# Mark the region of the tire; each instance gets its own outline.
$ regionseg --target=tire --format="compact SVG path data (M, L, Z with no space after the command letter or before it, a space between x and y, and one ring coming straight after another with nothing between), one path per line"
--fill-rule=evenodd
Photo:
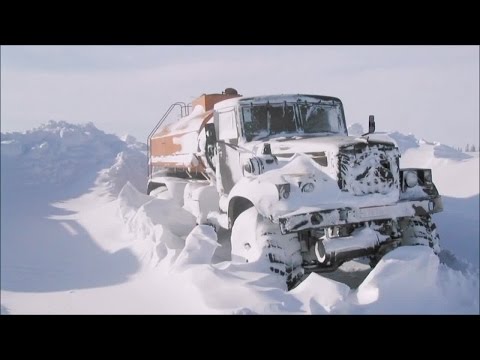
M417 245L428 246L433 249L434 253L438 255L440 253L439 236L436 225L428 214L427 216L416 216L405 219L401 222L402 235L401 244L403 246L408 246Z
M264 270L272 273L281 278L287 286L288 290L292 289L299 281L302 277L304 272L302 265L301 247L296 234L292 234L282 235L278 224L273 223L259 214L254 206L239 214L232 228L232 260L234 261L259 264Z

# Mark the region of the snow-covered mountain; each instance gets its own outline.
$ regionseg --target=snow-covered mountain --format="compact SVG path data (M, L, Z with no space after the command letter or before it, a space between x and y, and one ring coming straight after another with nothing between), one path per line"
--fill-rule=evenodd
M434 216L441 235L441 245L445 250L438 259L429 249L399 248L386 255L372 272L356 264L342 267L341 271L363 274L361 284L351 289L346 283L313 273L295 289L287 293L275 287L274 279L248 266L229 263L228 233L220 231L216 234L210 226L195 226L195 218L182 207L179 199L166 192L154 197L145 195L147 167L146 145L127 135L122 137L104 133L92 124L80 125L52 121L25 133L1 133L1 313L318 313L479 313L479 226L479 158L444 145L393 132L385 134L396 141L402 153L401 167L432 167L435 182L444 199L445 211ZM349 130L352 135L361 135L364 129L355 123Z

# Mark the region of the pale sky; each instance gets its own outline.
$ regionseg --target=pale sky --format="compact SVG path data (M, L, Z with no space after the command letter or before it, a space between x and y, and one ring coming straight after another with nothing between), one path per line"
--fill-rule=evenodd
M467 143L479 146L479 46L1 46L1 132L22 131L36 127L51 119L79 123L93 122L99 129L120 135L130 134L145 142L148 134L172 102L180 101L189 102L202 93L218 93L232 86L245 96L290 93L320 94L339 97L343 102L348 125L359 121L367 129L368 114L374 114L378 131L396 130L422 138L464 148Z

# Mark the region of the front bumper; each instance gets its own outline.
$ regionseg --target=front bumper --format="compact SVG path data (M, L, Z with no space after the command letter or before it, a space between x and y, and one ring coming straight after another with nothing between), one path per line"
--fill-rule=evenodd
M375 206L355 208L349 207L334 209L311 211L304 213L285 214L279 217L279 223L282 234L285 234L305 230L331 227L376 220L384 220L414 216L423 216L443 211L443 205L441 196L438 195L425 198L413 200L402 200L390 205Z

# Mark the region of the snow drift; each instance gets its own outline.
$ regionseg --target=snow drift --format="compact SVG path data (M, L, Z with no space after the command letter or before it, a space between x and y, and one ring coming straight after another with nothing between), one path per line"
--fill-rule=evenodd
M407 246L388 253L358 286L333 280L349 276L358 266L345 264L338 271L342 276L311 274L290 293L280 288L276 277L251 264L237 264L229 258L229 233L224 231L215 232L211 226L196 225L196 219L169 192L158 192L155 197L145 195L146 167L145 145L128 136L122 138L97 130L93 124L74 125L63 122L51 122L26 133L1 133L2 186L1 269L2 314L11 313L192 313L279 314L461 313L479 314L478 228L478 157L472 157L440 144L417 140L413 135L390 134L402 148L401 166L433 167L434 180L445 197L445 212L435 216L444 250L437 258L429 248ZM451 172L472 178L460 187L446 176Z
M431 142L424 139L419 139L413 134L406 135L396 131L389 131L381 133L377 133L370 135L373 138L385 135L396 144L402 155L411 149L416 149L424 145L430 146L433 151L433 156L436 158L442 158L458 160L470 159L472 156L447 145L436 142ZM359 136L365 133L361 124L355 123L348 126L348 132L350 136Z
M133 137L127 136L124 141L114 135L105 133L97 128L91 123L80 125L75 125L62 121L51 121L37 128L21 133L1 133L1 144L2 170L15 172L15 176L4 177L6 181L12 180L19 185L30 187L45 184L64 187L86 177L96 178L98 172L103 171L97 181L109 184L113 193L117 193L128 180L142 191L145 187L146 163L145 145L137 142Z

